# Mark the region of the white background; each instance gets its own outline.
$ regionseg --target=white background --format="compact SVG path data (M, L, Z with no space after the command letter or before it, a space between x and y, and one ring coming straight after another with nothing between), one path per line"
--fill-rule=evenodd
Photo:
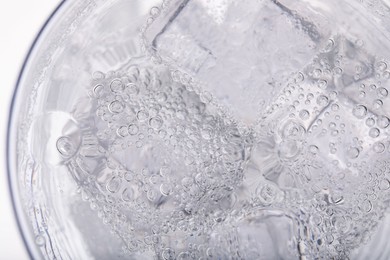
M21 239L16 224L15 217L13 213L10 199L7 178L5 150L6 132L10 102L18 75L25 57L36 35L45 21L59 3L59 0L2 0L0 3L0 148L0 248L0 260L18 260L29 259Z

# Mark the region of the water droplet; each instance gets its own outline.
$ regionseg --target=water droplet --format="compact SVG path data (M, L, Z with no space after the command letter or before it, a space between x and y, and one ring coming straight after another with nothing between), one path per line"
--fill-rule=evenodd
M72 156L76 153L78 147L76 147L74 143L70 137L64 136L62 137L61 137L57 140L56 145L57 149L62 156L68 158Z
M361 105L358 105L354 107L352 113L353 111L353 115L358 118L361 119L365 117L367 113L367 108L365 106Z
M128 127L128 133L131 135L136 135L138 133L139 129L139 127L135 124L130 124Z
M110 88L112 92L117 93L122 92L124 89L124 85L120 79L116 79L112 80L110 84Z
M377 142L373 144L373 150L377 153L383 153L385 150L385 145L381 142Z
M161 128L163 124L163 120L159 117L154 117L150 119L149 122L150 127L152 127L152 128L157 130Z
M374 127L375 128L371 128L369 131L369 136L373 138L375 138L379 136L380 135L380 131L379 129Z
M378 127L383 129L388 127L390 123L390 119L388 117L384 116L379 116L377 120L377 125L380 126Z

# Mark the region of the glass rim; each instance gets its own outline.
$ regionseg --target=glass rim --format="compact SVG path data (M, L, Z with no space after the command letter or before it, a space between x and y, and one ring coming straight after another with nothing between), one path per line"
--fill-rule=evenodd
M11 139L11 132L15 118L14 109L20 86L21 81L26 71L27 64L30 59L33 52L37 48L37 43L48 26L52 22L53 18L63 6L66 0L61 0L55 8L54 8L41 26L38 32L31 43L26 55L21 66L15 83L13 89L13 93L11 97L11 100L8 111L8 116L6 134L6 149L5 153L6 159L6 174L8 190L12 206L12 212L17 225L20 237L30 259L36 259L37 255L33 253L32 245L27 236L26 231L24 220L21 218L21 214L24 214L23 210L20 205L21 201L17 200L17 196L16 193L20 191L15 189L13 183L16 181L13 176L15 174L12 170L14 162L9 154L13 153L12 149L14 145Z

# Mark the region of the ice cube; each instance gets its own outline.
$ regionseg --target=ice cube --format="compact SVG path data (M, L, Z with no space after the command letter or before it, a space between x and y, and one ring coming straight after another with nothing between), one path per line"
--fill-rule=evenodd
M217 102L229 108L235 117L248 124L254 123L258 114L278 91L281 85L291 73L301 68L311 60L315 54L317 44L322 41L322 36L315 24L303 18L278 1L219 1L213 4L209 4L202 0L190 0L176 6L176 10L168 14L169 18L162 18L154 23L149 29L147 37L152 46L164 61L188 73L204 83L204 90L212 93Z

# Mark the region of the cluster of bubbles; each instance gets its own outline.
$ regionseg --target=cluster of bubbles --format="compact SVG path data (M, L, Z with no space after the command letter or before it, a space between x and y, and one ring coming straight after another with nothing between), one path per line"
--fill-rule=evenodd
M252 132L242 133L234 122L215 113L204 98L187 89L183 84L174 82L165 67L152 65L142 60L137 65L131 65L121 71L105 73L95 72L90 95L94 114L82 130L83 134L81 146L77 152L68 162L68 166L79 186L83 197L103 220L124 242L124 250L132 254L154 254L166 259L182 259L190 257L214 257L227 252L219 251L224 248L210 238L210 231L225 224L224 220L236 209L236 191L243 181L245 166L248 160L253 142ZM63 144L64 136L56 143ZM63 154L64 147L58 151ZM226 228L219 228L221 233Z
M261 119L257 127L258 143L253 156L257 156L258 164L264 176L284 192L284 208L291 210L301 219L300 225L306 229L304 237L306 252L310 257L331 258L347 258L350 252L368 240L374 229L380 222L388 207L389 195L389 168L388 151L390 142L388 126L390 122L386 87L389 77L386 61L380 60L373 63L374 58L366 53L359 42L353 42L341 36L334 36L305 70L294 75L277 99ZM294 198L298 189L299 196Z
M353 42L341 36L334 36L306 68L294 75L252 128L243 128L218 110L208 92L195 92L190 80L185 81L170 72L166 66L154 64L140 57L118 71L94 73L89 95L91 102L91 117L82 124L81 146L77 149L69 143L67 137L61 137L57 143L58 152L66 159L70 171L80 188L81 196L123 242L125 251L134 256L156 256L163 259L209 259L310 258L343 259L368 239L388 208L390 185L390 162L388 158L390 121L386 85L390 76L387 63L372 57L363 50L362 41Z

